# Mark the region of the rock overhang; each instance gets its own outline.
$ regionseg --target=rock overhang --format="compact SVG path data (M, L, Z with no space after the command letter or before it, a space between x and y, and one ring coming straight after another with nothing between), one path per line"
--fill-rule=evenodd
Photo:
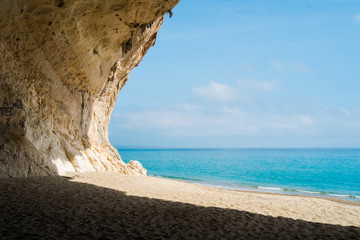
M62 0L0 0L0 50L2 57L0 79L0 176L19 176L64 174L65 172L106 171L115 171L132 174L108 139L108 124L118 93L127 81L129 72L138 65L146 52L155 42L157 33L163 21L163 16L177 4L179 0L85 0L70 1Z

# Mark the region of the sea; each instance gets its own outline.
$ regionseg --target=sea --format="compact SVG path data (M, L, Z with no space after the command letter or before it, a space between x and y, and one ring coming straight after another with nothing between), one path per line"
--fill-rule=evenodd
M301 195L338 198L350 201L360 202L360 148L353 149L345 148L303 149L123 149L119 148L119 153L124 161L137 160L148 170L148 175L157 177L180 180L213 187L284 194Z

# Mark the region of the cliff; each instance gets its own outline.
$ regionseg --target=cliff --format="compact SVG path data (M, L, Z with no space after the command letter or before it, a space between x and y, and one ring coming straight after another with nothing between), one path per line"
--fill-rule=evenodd
M162 24L164 15L176 5L179 0L40 0L0 0L0 53L1 57L0 70L0 177L8 177L38 175L53 175L75 172L114 171L130 174L137 174L135 165L129 168L122 160L116 149L108 141L108 124L118 93L127 81L130 70L138 65L146 52L155 42L157 32Z

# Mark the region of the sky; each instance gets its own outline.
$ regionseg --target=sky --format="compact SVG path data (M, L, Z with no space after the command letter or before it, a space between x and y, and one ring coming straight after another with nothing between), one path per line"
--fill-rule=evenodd
M228 0L182 0L173 10L172 19L167 14L155 44L148 52L140 64L130 74L130 79L120 92L112 116L109 128L109 137L112 144L119 147L194 148L253 148L360 147L360 0Z

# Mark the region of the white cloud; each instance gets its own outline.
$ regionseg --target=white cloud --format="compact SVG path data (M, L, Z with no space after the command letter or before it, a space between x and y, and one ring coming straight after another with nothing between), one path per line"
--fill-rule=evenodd
M304 63L299 62L297 63L284 63L278 60L271 60L270 62L270 66L271 68L281 72L287 70L295 70L295 71L303 73L310 72L311 69Z
M125 123L121 124L124 127L128 129L173 129L187 127L193 125L192 119L187 117L187 116L178 111L175 111L166 109L164 110L151 110L138 112L134 112L130 113L125 116L127 120Z
M247 89L261 91L265 91L263 92L269 91L273 91L277 89L276 85L273 83L268 81L264 81L245 79L240 79L242 80L238 80L238 86L242 89Z
M290 64L290 67L295 70L299 72L305 73L310 71L309 67L308 67L303 63L294 63Z
M207 99L219 101L224 102L230 102L230 101L248 97L249 96L245 93L249 90L253 90L263 92L273 91L279 89L273 82L248 79L241 79L237 81L236 86L230 86L212 81L208 85L199 87L193 87L192 92L197 96Z
M239 68L242 70L253 72L256 72L256 69L254 65L250 62L243 62L239 64Z
M313 122L313 120L310 116L306 115L300 115L298 118L299 122L305 124L312 124Z
M182 105L174 106L174 105L167 108L133 112L126 114L122 121L120 126L126 129L149 132L159 135L183 136L259 136L269 134L301 133L310 129L310 132L315 122L312 116L305 114L276 113L262 112L250 112L238 107L233 106L211 107L187 107L187 105Z
M237 98L240 92L238 90L228 86L229 85L219 83L212 81L211 81L209 85L201 87L193 87L192 90L195 95L208 99L212 100L223 101L228 101L233 100Z
M283 63L281 61L275 60L271 60L270 62L270 66L275 69L279 71L283 71L284 67Z
M360 24L360 14L359 14L355 16L354 17L354 21L358 24Z
M312 126L314 122L312 117L308 115L298 114L278 114L272 115L268 114L270 115L261 116L264 118L264 129L269 132L269 131L277 134L286 133L299 133L307 131L308 128Z
M346 116L350 116L351 114L348 110L340 108L339 109L339 110L342 114Z

